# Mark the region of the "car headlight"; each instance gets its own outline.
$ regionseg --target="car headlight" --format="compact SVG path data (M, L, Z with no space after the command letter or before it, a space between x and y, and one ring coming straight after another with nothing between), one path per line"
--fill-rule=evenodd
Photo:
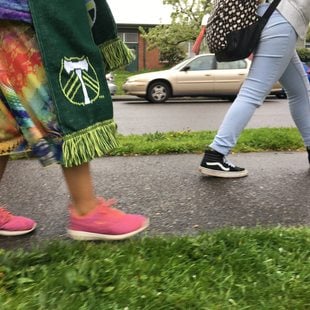
M129 83L146 83L147 81L143 79L135 78L128 78L126 82Z
M114 82L114 76L112 72L108 73L107 73L105 77L106 77L106 80L113 82Z

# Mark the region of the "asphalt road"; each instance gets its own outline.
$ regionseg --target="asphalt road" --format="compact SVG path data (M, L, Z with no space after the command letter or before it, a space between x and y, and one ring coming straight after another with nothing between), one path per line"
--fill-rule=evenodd
M310 198L309 193L310 183L309 166L305 152L295 153L252 153L231 155L230 159L237 164L244 166L249 170L249 176L241 179L220 179L201 176L197 169L202 155L173 155L103 158L92 161L92 169L97 193L107 198L116 197L119 201L118 207L128 212L136 212L148 215L152 221L146 235L192 235L202 231L208 231L219 227L262 226L271 226L310 225ZM34 218L39 224L34 233L21 237L0 237L0 247L7 249L36 246L45 240L66 239L67 211L68 194L58 165L43 169L36 160L25 161L11 161L0 188L0 201L8 203L12 212Z
M192 99L174 100L169 100L168 102L160 104L154 104L141 100L114 100L114 111L115 119L118 124L118 129L121 134L138 134L160 132L190 130L194 131L207 130L216 130L218 129L231 102L211 99L207 100L200 100ZM247 128L271 127L290 127L295 126L290 115L287 100L281 100L269 96L261 108L257 109Z

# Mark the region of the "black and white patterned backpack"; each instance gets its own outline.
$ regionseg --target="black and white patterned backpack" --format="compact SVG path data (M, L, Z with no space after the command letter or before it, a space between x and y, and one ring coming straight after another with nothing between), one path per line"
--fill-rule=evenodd
M242 59L249 56L257 45L258 44L261 32L280 0L274 0L262 17L258 16L256 13L260 0L214 0L214 7L206 26L206 39L210 52L215 53L216 57L218 61L229 61Z

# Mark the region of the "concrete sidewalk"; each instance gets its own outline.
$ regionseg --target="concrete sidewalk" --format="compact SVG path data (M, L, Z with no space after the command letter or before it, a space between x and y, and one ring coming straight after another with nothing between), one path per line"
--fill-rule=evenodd
M306 153L287 152L283 153L269 152L271 153L253 153L230 155L229 160L248 169L250 176L240 179L221 179L201 176L197 169L202 155L175 155L120 157L108 157L92 161L92 167L97 193L107 198L115 197L119 200L118 207L124 211L142 213L150 217L152 223L146 233L150 236L155 235L178 234L176 235L190 234L222 227L230 226L310 225L310 173ZM20 237L0 237L0 247L8 249L32 246L49 239L66 239L67 210L68 194L58 165L43 169L36 160L11 161L1 184L0 201L9 204L12 212L34 218L39 224L34 233Z

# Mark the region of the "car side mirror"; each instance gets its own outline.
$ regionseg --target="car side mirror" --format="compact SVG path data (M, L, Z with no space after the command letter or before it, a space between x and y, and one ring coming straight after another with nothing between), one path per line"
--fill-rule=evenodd
M191 67L188 65L184 67L184 69L183 67L181 71L183 71L187 72Z

